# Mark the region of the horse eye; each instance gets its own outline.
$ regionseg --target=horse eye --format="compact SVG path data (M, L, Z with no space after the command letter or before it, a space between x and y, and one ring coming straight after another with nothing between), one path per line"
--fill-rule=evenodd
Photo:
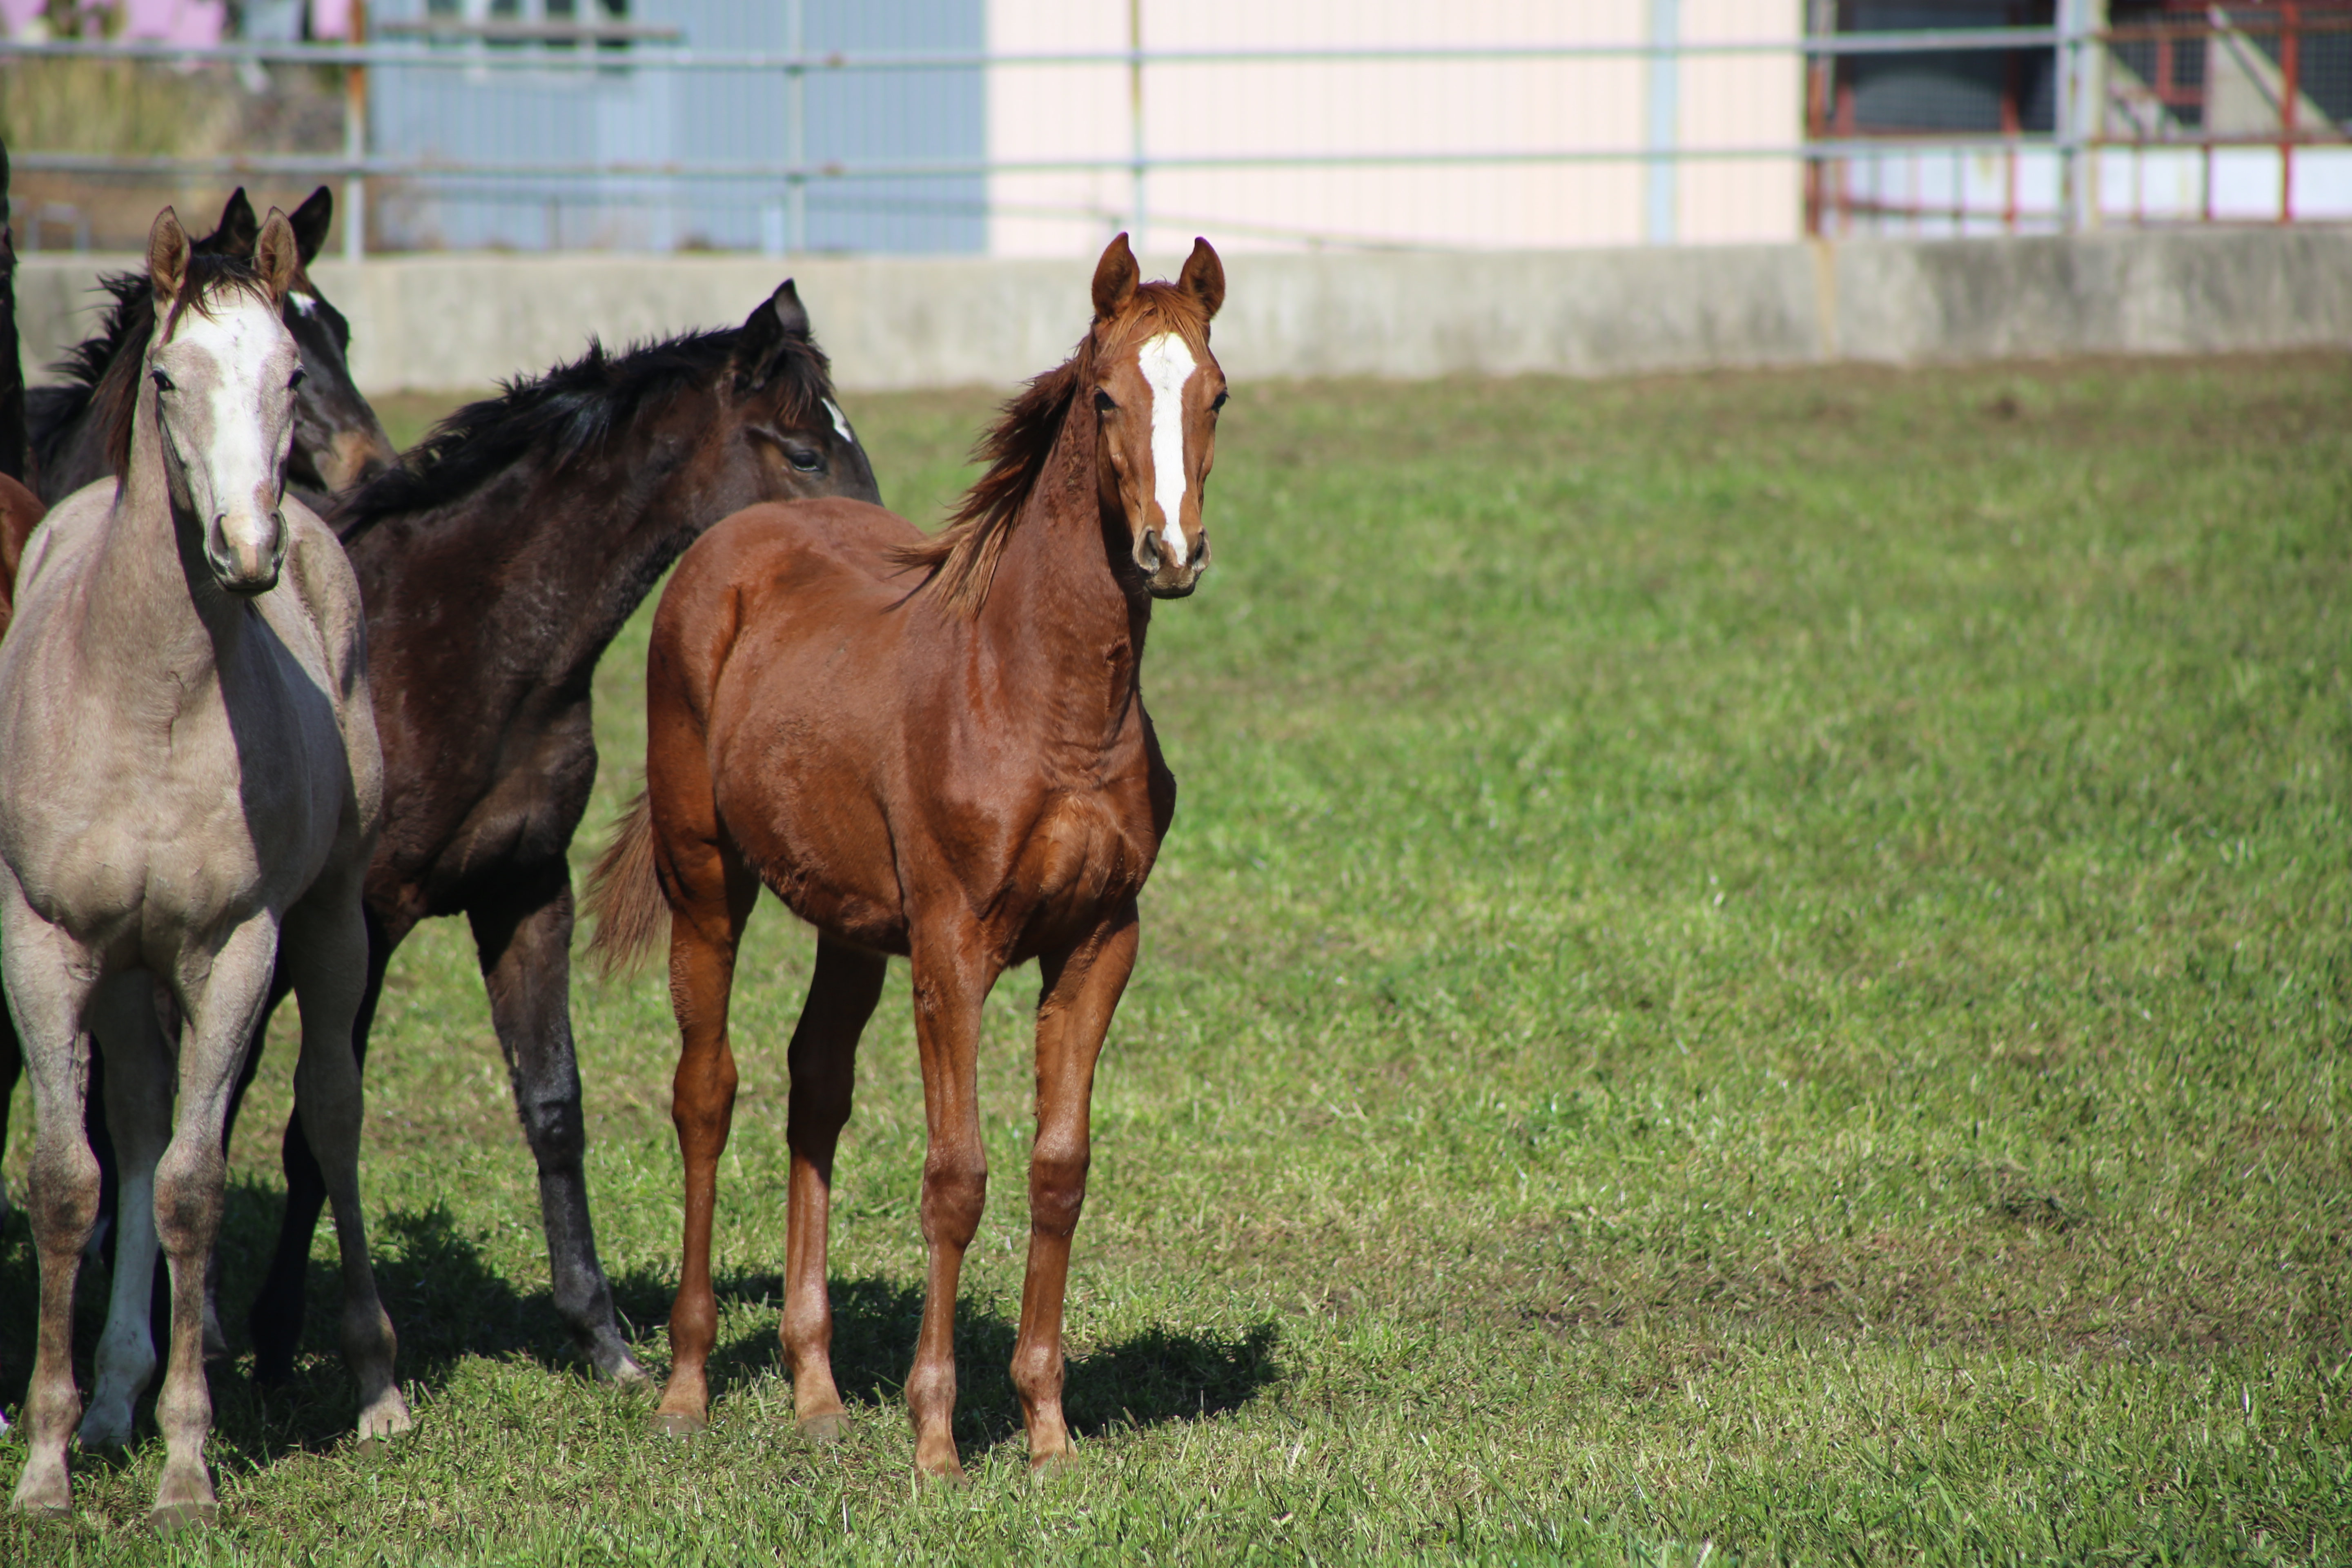
M1224 390L1221 390L1210 406L1213 413L1219 411L1226 405L1230 394Z
M289 391L298 388L303 384L307 374L305 369L298 367L294 372L288 384Z
M1106 413L1115 411L1118 405L1106 391L1097 390L1093 400L1094 406L1097 412Z
M824 457L819 451L808 448L793 448L787 451L787 458L793 468L802 472L816 472L824 467Z
M165 372L158 368L151 371L151 379L160 392L168 392L174 389L174 384Z

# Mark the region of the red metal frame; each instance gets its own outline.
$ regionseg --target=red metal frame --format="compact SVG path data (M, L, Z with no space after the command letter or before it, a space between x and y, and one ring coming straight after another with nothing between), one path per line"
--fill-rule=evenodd
M2304 40L2310 35L2352 33L2352 0L2267 0L2263 5L2230 6L2225 27L2214 26L2210 0L2165 0L2157 16L2111 27L2086 47L2152 44L2155 57L2146 84L2158 105L2181 121L2194 121L2199 134L2168 138L2161 144L2199 149L2204 167L2199 221L2213 222L2213 153L2216 147L2255 146L2275 149L2281 161L2275 222L2295 222L2294 179L2296 151L2317 142L2341 139L2336 127L2305 125L2298 114L2304 89ZM2006 153L2004 190L1999 209L1969 208L1957 189L1951 207L1878 198L1857 202L1851 192L1851 158L1811 160L1806 170L1806 220L1808 233L1851 232L1857 219L1882 216L1917 220L1948 216L1963 226L1969 217L1996 218L2007 231L2039 215L2023 213L2020 206L2018 152ZM2264 132L2233 135L2213 134L2206 117L2218 49L2224 34L2276 40L2274 58L2280 83L2278 123ZM1832 58L1816 58L1808 72L1806 121L1809 137L1854 140L1871 136L1854 124L1853 79ZM2007 58L2000 107L2000 133L2004 140L2021 137L2021 59L2015 53ZM2105 136L2103 105L2084 148L2152 146L2153 141ZM2200 79L2182 80L2188 52L2179 46L2192 40L2205 45ZM1935 144L1924 137L1884 134L1891 152L1909 142L1927 153ZM2148 222L2136 182L2131 222ZM2011 5L2011 26L2025 24L2024 7Z

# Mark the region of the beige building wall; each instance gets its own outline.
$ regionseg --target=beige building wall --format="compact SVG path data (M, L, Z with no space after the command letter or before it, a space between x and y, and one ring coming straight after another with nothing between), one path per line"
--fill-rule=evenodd
M1143 181L1144 249L1176 254L1203 232L1229 250L1377 247L1514 249L1638 244L1648 238L1650 62L1643 56L1570 59L1505 57L1457 61L1230 61L1155 64L1143 72L1143 146L1150 158L1307 155L1344 160L1315 167L1153 168ZM1644 43L1653 20L1649 0L1454 0L1444 5L1393 0L1140 0L1143 46L1149 50L1381 49ZM998 67L989 85L991 156L1009 163L1133 157L1136 124L1129 68L1113 65ZM1003 173L992 181L991 251L1001 256L1088 256L1119 227L1134 227L1136 180L1125 169ZM1675 130L1685 146L1789 146L1801 134L1800 66L1793 51L1684 59L1678 67ZM1675 176L1675 238L1716 243L1794 238L1801 222L1796 161L1745 159L1681 165ZM988 44L998 55L1126 50L1130 11L1124 0L991 0ZM1794 40L1801 0L1679 0L1684 40ZM1382 163L1356 158L1561 152L1616 155L1552 162Z

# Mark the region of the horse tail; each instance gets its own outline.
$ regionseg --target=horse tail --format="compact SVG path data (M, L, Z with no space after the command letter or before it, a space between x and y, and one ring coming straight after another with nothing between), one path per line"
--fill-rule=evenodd
M602 973L608 976L634 968L663 932L671 911L656 871L649 793L641 790L624 816L615 834L589 877L586 902L596 927L587 954Z

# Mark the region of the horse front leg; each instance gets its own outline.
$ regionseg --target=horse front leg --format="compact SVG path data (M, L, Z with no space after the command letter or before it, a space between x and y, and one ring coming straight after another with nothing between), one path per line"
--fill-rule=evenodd
M915 942L912 969L917 1039L924 1089L928 1139L920 1200L921 1225L928 1252L926 1298L916 1354L906 1388L916 1436L918 1468L928 1474L957 1479L963 1476L951 1428L957 1387L952 1335L961 1266L983 1213L987 1170L977 1107L976 1058L982 1005L1002 966L980 949L979 931L968 925Z
M468 910L499 1040L509 1068L519 1116L537 1165L542 1220L549 1251L554 1303L578 1350L601 1376L625 1385L648 1381L619 1331L611 1288L599 1260L585 1189L583 1102L568 1006L569 959L574 920L572 893L567 868L559 860Z
M265 914L237 926L207 962L194 957L175 978L184 1020L178 1067L178 1100L171 1138L154 1171L154 1226L169 1263L172 1299L167 1366L155 1413L166 1444L166 1460L150 1518L159 1531L212 1522L218 1503L203 1455L213 1412L205 1372L203 1332L205 1279L225 1201L226 1163L222 1148L227 1105L245 1050L266 1004L277 949L277 922Z
M72 1510L65 1447L81 1413L72 1370L72 1310L76 1277L99 1205L100 1174L84 1128L84 1102L92 1048L85 1017L94 984L89 954L77 942L31 912L14 877L0 878L0 967L30 1070L36 1131L25 1203L38 1258L38 1327L31 1381L23 1410L27 1455L10 1504L14 1511L61 1517Z
M793 1381L797 1426L805 1436L829 1442L840 1437L845 1415L830 1364L831 1316L826 1268L832 1171L838 1137L850 1114L856 1048L863 1027L878 1002L887 960L820 936L811 987L789 1047L790 1090L787 1133L791 1155L785 1300L779 1330Z
M1072 1237L1083 1206L1090 1159L1090 1100L1094 1073L1111 1018L1133 968L1139 937L1136 911L1131 902L1075 949L1043 959L1036 1030L1035 1134L1030 1174L1031 1236L1019 1328L1011 1372L1023 1408L1033 1470L1066 1458L1070 1443L1062 1405L1065 1361L1062 1331Z
M413 1420L394 1379L396 1335L380 1300L366 1241L357 1167L364 1110L362 1079L353 1046L355 1026L371 976L370 943L360 897L365 858L356 855L324 875L287 915L283 940L286 968L300 1014L301 1045L294 1080L299 1121L325 1184L337 1233L343 1297L339 1334L343 1359L358 1387L358 1433L363 1441L409 1430Z

